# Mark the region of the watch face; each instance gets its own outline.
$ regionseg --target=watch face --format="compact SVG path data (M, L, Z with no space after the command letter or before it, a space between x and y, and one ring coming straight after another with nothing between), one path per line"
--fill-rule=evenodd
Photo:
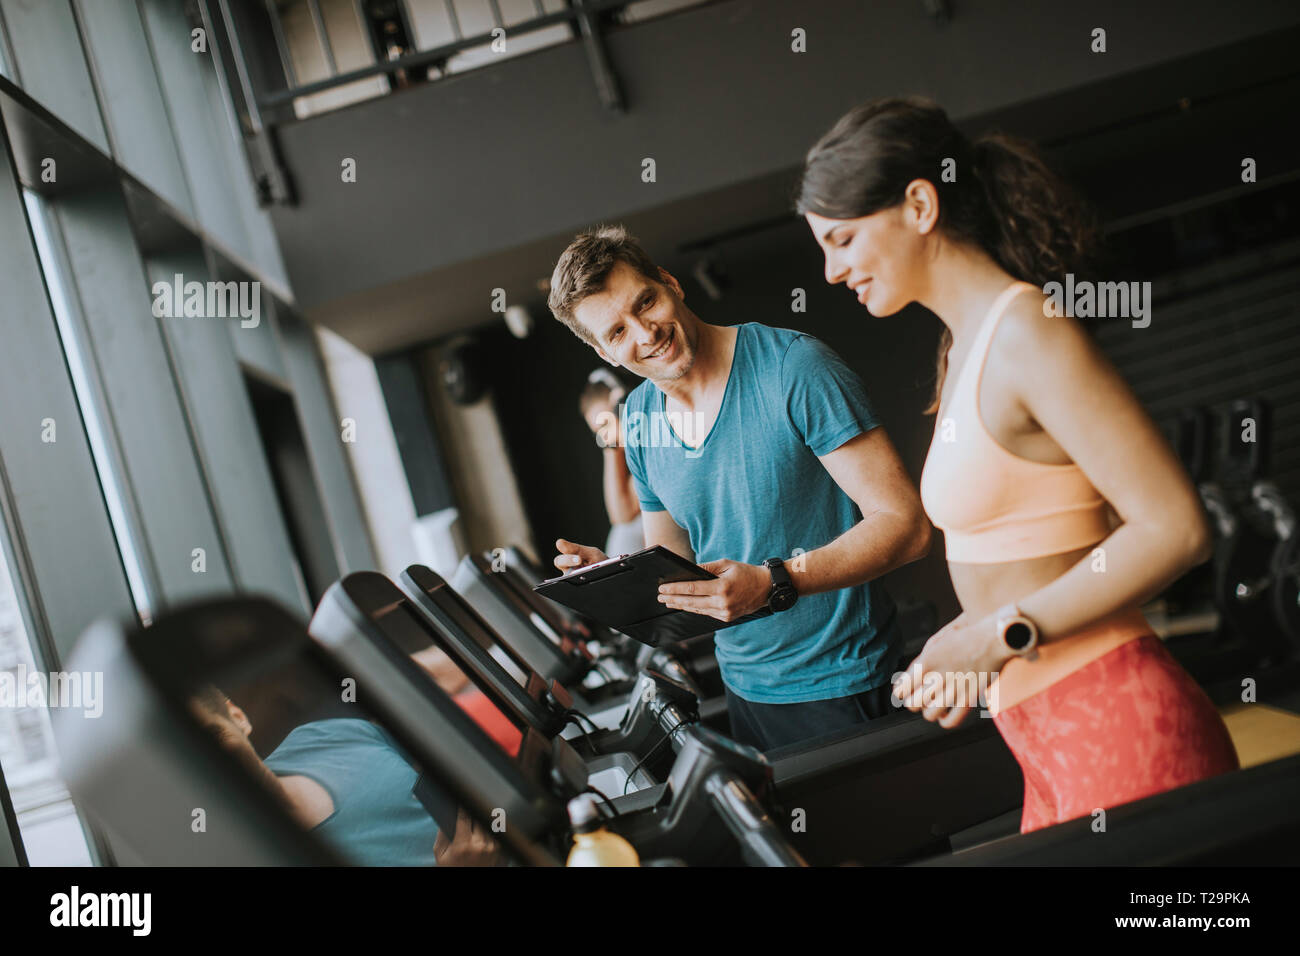
M1011 621L1004 630L1004 642L1013 650L1022 650L1029 646L1033 636L1033 632L1029 625L1021 621Z
M797 593L793 588L783 587L778 587L771 595L769 602L769 606L773 611L778 612L786 610L793 606L797 598Z

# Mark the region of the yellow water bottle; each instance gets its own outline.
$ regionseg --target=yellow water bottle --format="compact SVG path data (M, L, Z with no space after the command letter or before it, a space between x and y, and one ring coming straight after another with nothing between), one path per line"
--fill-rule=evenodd
M608 830L603 826L594 794L580 794L568 803L567 810L575 835L574 844L565 864L569 867L636 867L640 865L637 852L626 839Z

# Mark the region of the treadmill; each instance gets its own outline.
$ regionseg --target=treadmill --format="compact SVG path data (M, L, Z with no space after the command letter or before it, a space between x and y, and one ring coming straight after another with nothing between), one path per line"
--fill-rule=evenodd
M353 633L326 633L315 641L292 614L263 598L227 598L207 601L161 615L151 627L99 623L85 634L69 664L106 674L106 689L118 703L97 721L70 710L55 711L54 720L70 790L107 835L119 863L143 865L325 865L358 862L317 828L303 831L246 763L204 729L190 703L199 689L215 685L233 697L254 721L251 745L263 755L302 723L342 716L367 719L385 729L427 784L455 811L463 811L495 834L507 856L524 865L556 865L568 846L563 797L554 791L548 743L530 733L519 759L508 758L407 656ZM631 838L647 862L664 855L690 864L748 861L796 866L802 862L784 842L753 791L771 777L762 757L686 727L674 786L662 786L656 806L624 814L608 823ZM355 680L355 703L339 692ZM669 706L662 715L667 723L681 719ZM195 808L202 808L204 827L196 826Z
M341 700L340 682L354 675L309 638L301 622L277 604L261 598L230 598L200 602L162 615L148 628L101 621L82 635L68 666L102 674L114 705L95 721L63 708L52 715L67 784L81 806L104 829L118 864L168 866L344 865L357 862L346 847L299 826L251 769L204 728L188 704L197 690L213 684L232 697L253 719L252 748L264 757L295 727L315 720L346 716L374 721L398 740L425 787L488 827L495 807L503 808L513 824L498 836L504 851L517 862L535 865L559 864L557 836L564 828L563 805L534 785L449 699L426 701L419 738L368 703L372 697L362 688L356 704ZM455 825L443 813L440 829Z
M483 554L484 564L495 574L504 575L511 588L520 594L557 634L567 634L576 638L607 643L619 643L618 636L602 625L562 605L536 598L531 591L531 584L546 577L545 571L525 555L519 548L512 546Z
M971 714L961 726L948 731L904 709L864 726L766 752L774 771L775 801L786 808L801 810L805 826L792 837L794 844L814 865L833 865L849 861L865 864L901 863L949 851L961 846L966 830L998 820L1003 832L1015 832L1023 799L1023 774L992 721Z
M577 709L587 714L598 727L609 729L616 727L626 711L626 697L636 673L647 666L697 690L702 721L722 731L728 730L725 700L719 692L705 693L692 672L678 660L671 647L651 648L619 635L620 646L636 648L635 654L594 656L584 642L557 631L558 605L541 597L508 569L498 572L484 555L467 555L460 564L450 585L487 621L498 638L546 681L556 680L570 690ZM720 686L720 677L704 668L706 679Z
M956 730L946 731L905 710L870 723L865 731L841 733L802 745L767 752L773 767L777 802L804 810L807 830L792 837L797 847L816 865L852 860L864 863L911 863L933 858L936 864L1029 863L1090 865L1104 860L1150 862L1150 854L1113 845L1103 853L1101 844L1033 853L1020 848L1052 843L1047 837L1029 833L1034 842L1018 843L1023 787L1020 769L990 720L971 715ZM1150 799L1169 810L1171 821L1197 793L1215 794L1221 787L1232 790L1232 779L1274 781L1273 773L1286 774L1280 766L1255 776L1255 767ZM1259 700L1286 706L1283 697L1294 693L1292 675L1260 672ZM1255 806L1247 796L1233 796L1225 807L1242 798L1249 814L1268 819L1269 800ZM1187 827L1198 830L1218 815L1207 815L1197 822L1189 804ZM1223 810L1225 833L1240 824L1236 810ZM1130 809L1108 810L1109 823L1124 823ZM1060 825L1091 836L1090 820ZM1014 841L995 851L989 840L1009 837ZM889 820L889 827L869 826L867 821ZM1209 847L1199 839L1186 841L1189 847ZM817 824L817 820L848 821L836 825ZM1169 849L1168 860L1183 859ZM1168 838L1176 843L1176 827Z
M765 810L765 801L771 789L771 767L760 753L695 724L672 696L648 695L649 710L678 754L665 781L600 804L610 813L604 824L631 841L644 861L663 857L691 865L752 864L786 866L806 865ZM420 611L380 574L351 575L327 589L308 630L343 673L355 675L358 689L416 755L426 754L455 774L455 763L505 756L449 699L388 633L400 634L404 643L420 628ZM541 843L549 832L553 843L567 834L567 822L554 820L570 798L591 788L589 770L566 740L548 740L529 726L515 767L517 779L484 781L493 787L470 794L479 810L490 816L504 807L508 832L521 825L515 814L524 811L524 837ZM436 716L449 708L464 725L457 740ZM477 756L466 753L465 744L472 738Z
M945 730L901 708L898 712L855 728L770 751L766 755L773 768L776 804L801 812L805 825L791 836L797 848L814 864L905 862L962 846L967 830L999 818L1010 818L1023 803L1023 779L1019 766L990 719L970 718L956 730ZM520 596L509 594L505 574L493 572L487 558L471 555L462 560L452 584L509 643L532 641L552 649L529 619L536 616ZM729 730L724 698L701 700L701 724ZM892 820L888 829L868 822L884 819ZM1004 819L1003 827L1014 831L1015 825ZM617 727L610 719L601 727Z
M1300 865L1300 754L1225 774L1106 810L1105 830L1094 829L1094 817L1090 815L1028 833L991 841L953 854L920 861L919 866L1243 866Z
M557 681L570 688L591 713L606 706L629 688L625 676L603 673L594 656L583 644L556 630L543 614L499 581L489 562L481 555L467 555L458 567L451 585L489 622L505 643L546 681Z
M491 569L500 566L500 571L494 571L500 586L514 593L517 600L530 607L552 626L557 633L568 633L577 637L609 643L634 662L633 670L648 666L664 669L664 659L670 658L686 669L694 683L704 691L703 702L723 695L723 685L714 650L713 634L707 634L650 648L584 617L571 609L542 597L533 591L533 586L546 578L548 574L516 547L501 549L500 562L492 562L495 552L484 556L485 566Z
M545 736L566 735L576 749L594 755L627 752L637 757L642 768L658 781L663 779L673 758L674 748L664 748L665 734L653 710L665 698L671 699L690 722L698 722L698 696L696 690L679 679L647 667L639 672L624 715L616 727L603 729L589 723L587 732L565 689L557 684L548 685L534 672L513 676L487 651L496 639L489 625L435 571L415 564L401 574L400 587L423 614L429 626L429 636L462 668L502 712L511 711Z
M584 729L561 686L548 687L533 671L521 683L486 651L488 626L433 572L421 567L425 588L406 595L379 572L354 572L333 585L324 597L309 628L311 634L336 642L358 636L409 657L434 646L443 651L496 709L524 735L531 731L550 742L554 779L569 797L591 789L620 808L619 799L663 780L674 751L664 747L665 733L651 709L652 702L670 693L688 721L694 718L695 694L660 675L644 674L624 722L617 730L595 731L571 742L560 737L565 728Z

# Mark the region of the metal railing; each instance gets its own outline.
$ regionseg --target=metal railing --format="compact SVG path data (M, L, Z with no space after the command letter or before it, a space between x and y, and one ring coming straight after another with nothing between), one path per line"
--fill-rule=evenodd
M630 0L572 0L564 10L547 13L539 0L532 0L537 15L525 21L509 25L504 22L498 0L489 0L488 5L493 24L486 32L465 36L453 0L443 0L454 39L439 46L377 61L371 65L339 73L318 0L306 0L318 41L331 76L318 81L302 84L294 83L292 62L276 3L266 0L268 12L272 19L286 76L291 80L288 87L258 95L258 103L264 109L284 104L302 96L323 92L364 79L445 64L452 57L467 50L491 45L496 39L517 37L566 23L585 44L602 104L613 111L622 109L622 97L608 60L596 21L599 14L628 7ZM395 0L405 22L412 23L406 0ZM359 0L352 1L363 24L366 16Z
M622 112L626 103L603 36L616 15L629 16L628 8L647 7L645 0L562 0L565 7L548 13L541 0L531 0L534 16L507 25L499 0L484 0L492 26L467 34L463 26L464 0L459 11L454 0L422 0L427 6L413 8L426 15L440 1L452 39L426 49L418 49L412 0L388 0L384 11L376 10L371 0L350 0L357 28L365 36L371 62L358 68L340 69L340 55L320 0L294 0L295 12L301 17L305 6L316 48L303 47L301 19L295 24L296 33L287 28L285 14L289 7L281 0L198 0L205 27L216 36L213 42L219 81L249 136L249 151L262 202L293 203L293 188L277 154L273 127L293 118L294 109L309 98L370 79L387 77L390 90L417 82L437 82L427 74L434 68L444 77L453 56L484 48L497 50L496 43L567 25L570 39L580 42L586 55L599 102L609 111ZM302 83L294 61L303 62L304 49L323 66L327 76ZM376 34L375 23L392 21L402 40L387 47ZM679 0L663 13L721 0ZM248 51L259 51L271 61L250 63ZM285 85L266 90L262 85L275 82L262 77L283 78ZM363 92L358 98L385 94L380 83L371 95Z
M473 49L491 46L496 41L528 35L559 25L569 26L573 39L579 40L585 48L601 104L615 112L623 109L623 98L603 41L604 14L616 13L635 5L635 0L565 0L565 8L548 13L540 0L531 0L535 16L507 25L498 0L485 0L492 25L483 31L466 35L454 0L440 0L453 38L436 46L390 56L371 40L374 63L341 72L319 0L303 0L308 10L317 45L329 74L326 78L306 83L298 82L280 5L276 0L263 0L287 85L281 89L247 92L262 111L282 106L298 98L332 90L358 81L383 76L393 79L400 73L445 66L453 56ZM416 40L410 0L391 0L406 34L413 44ZM351 0L358 21L365 28L371 21L363 0ZM229 0L217 0L224 7ZM696 5L710 0L696 0Z

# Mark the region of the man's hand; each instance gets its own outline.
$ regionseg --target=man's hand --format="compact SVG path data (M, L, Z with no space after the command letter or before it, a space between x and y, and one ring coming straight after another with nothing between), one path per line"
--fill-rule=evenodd
M598 548L582 545L562 539L557 539L555 546L560 553L554 558L554 564L557 569L565 572L604 560L608 557Z
M719 576L712 580L676 582L662 584L659 589L659 601L671 608L707 615L724 622L736 620L767 605L772 584L770 571L765 567L724 560L719 560L699 565Z
M456 831L454 837L448 839L445 831L440 829L435 840L434 851L438 866L473 866L488 867L500 865L505 860L496 842L488 831L474 823L462 810L458 812Z
M977 695L988 688L1009 657L997 636L996 624L992 616L969 622L963 614L931 637L909 669L894 682L893 693L894 701L946 729L955 728L963 722L970 711L984 706Z

